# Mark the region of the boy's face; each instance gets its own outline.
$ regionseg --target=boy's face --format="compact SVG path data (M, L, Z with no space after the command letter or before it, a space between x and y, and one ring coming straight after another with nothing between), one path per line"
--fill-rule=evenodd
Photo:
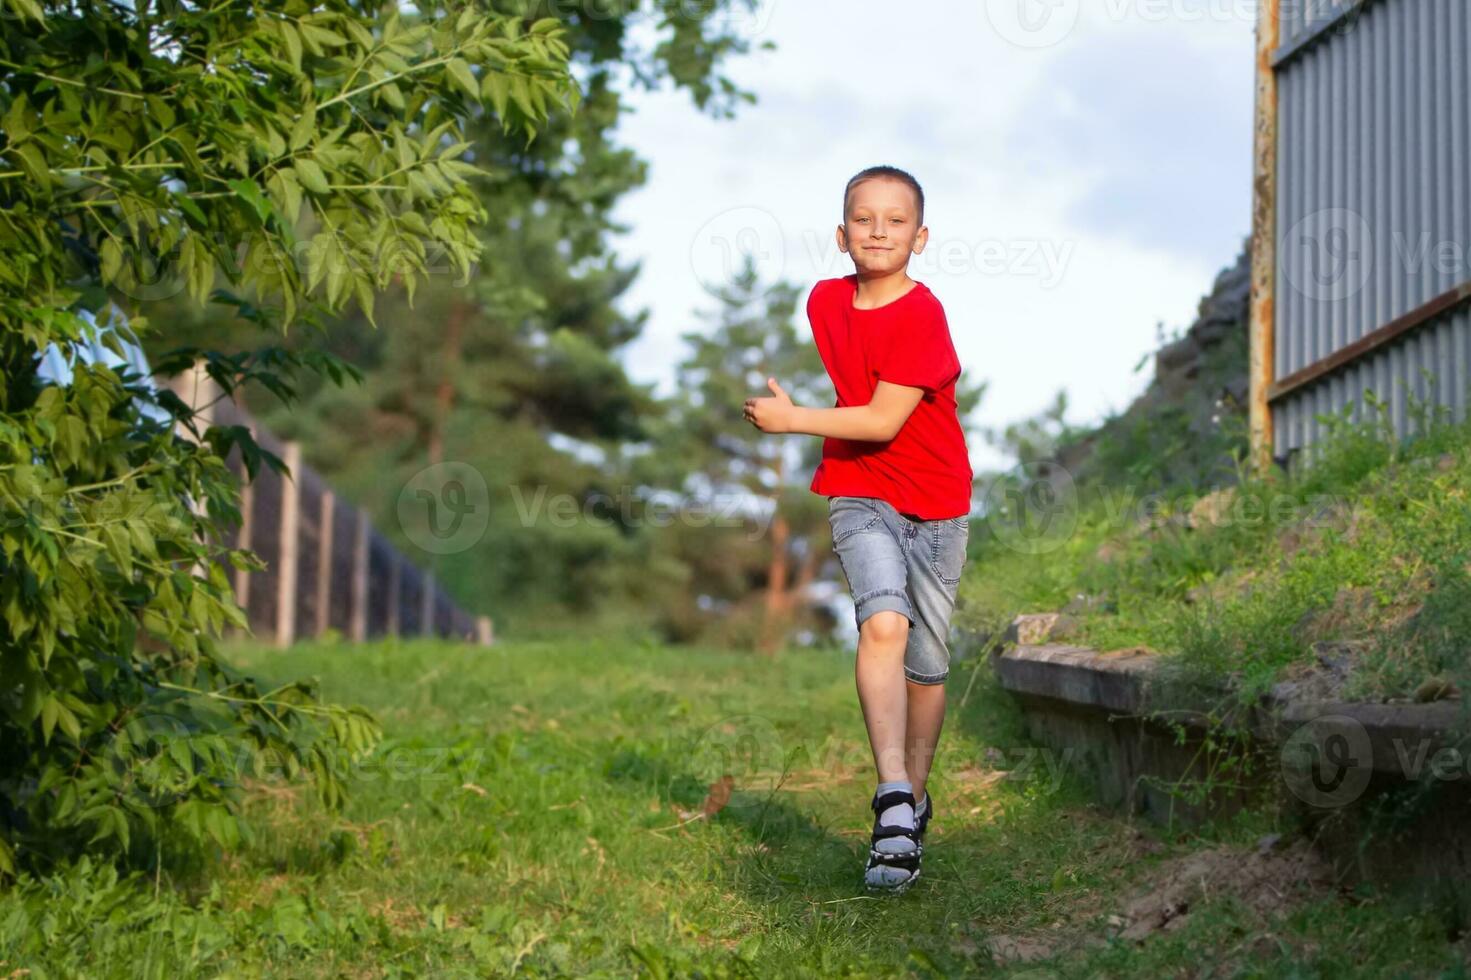
M841 251L850 254L858 270L863 273L877 275L893 273L905 269L911 255L922 252L928 237L927 228L921 227L918 220L916 194L906 183L886 178L873 178L858 184L849 192L844 223L837 228L837 242Z

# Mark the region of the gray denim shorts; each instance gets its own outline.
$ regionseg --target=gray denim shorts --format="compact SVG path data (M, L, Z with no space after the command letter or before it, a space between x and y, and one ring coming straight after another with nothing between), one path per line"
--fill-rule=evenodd
M964 517L919 522L900 514L890 503L874 497L834 496L828 499L833 545L851 589L858 628L878 610L891 610L903 614L911 622L903 666L906 679L921 684L942 684L949 673L948 631L966 555L968 520Z

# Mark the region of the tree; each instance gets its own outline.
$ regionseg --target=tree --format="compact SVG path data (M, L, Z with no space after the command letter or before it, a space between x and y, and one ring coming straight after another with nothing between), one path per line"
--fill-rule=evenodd
M426 279L431 250L464 273L480 252L473 228L485 211L467 182L475 171L464 120L484 101L503 129L531 138L554 104L576 104L559 24L421 2L409 16L388 4L334 0L96 3L80 0L3 0L10 14L0 45L0 541L0 872L90 849L151 856L146 840L177 828L196 841L232 845L249 829L239 819L240 782L246 776L311 774L326 805L342 802L341 767L376 741L378 725L365 711L323 703L309 679L267 689L222 662L213 642L226 622L242 623L222 562L260 568L253 555L218 545L238 515L238 488L223 459L238 446L252 472L281 462L262 453L243 430L201 426L187 407L166 393L158 399L191 440L140 411L150 392L137 376L79 363L69 386L42 383L35 369L42 349L74 343L86 328L81 310L128 311L132 330L147 331L142 308L159 290L159 263L179 271L194 301L223 301L252 323L282 330L356 304L371 317L375 292L396 277L411 290ZM306 367L339 380L351 371L335 356L270 348L231 356L191 347L162 358L161 369L177 371L201 357L226 393L251 379L290 398L293 372Z
M323 334L299 332L286 342L295 350L319 348L351 361L365 376L362 386L340 389L307 381L290 412L255 392L249 405L272 430L302 442L305 456L344 493L372 511L392 533L398 488L426 466L447 458L474 465L491 485L492 509L489 531L471 550L445 556L416 552L406 537L397 540L466 606L494 614L503 630L596 611L674 602L682 571L672 562L649 573L651 542L641 500L619 461L626 445L642 443L661 410L649 387L629 380L620 354L644 327L646 314L620 304L639 267L618 258L614 208L647 178L647 167L633 150L618 143L617 128L630 88L674 83L688 92L697 109L724 116L751 99L723 75L726 60L748 50L738 14L750 0L515 3L505 0L496 6L559 15L584 92L576 113L555 112L542 121L534 143L503 133L494 115L473 117L466 125L476 164L488 173L472 183L481 207L496 218L477 229L483 257L464 278L446 264L422 283L411 304L402 289L380 298L377 319L392 329L378 330L357 312L325 325ZM194 314L161 303L156 318L165 321L151 348L159 351L201 335L230 350L249 352L264 341L251 324ZM540 493L590 506L604 494L628 500L611 520L556 526L544 516L528 521L516 503Z
M714 329L683 334L690 351L677 370L678 393L657 438L659 460L676 461L680 469L663 474L665 480L681 482L698 496L747 498L769 518L769 547L765 548L763 575L759 576L762 599L755 645L764 652L772 652L783 642L797 610L797 603L825 557L825 522L804 482L793 478L814 466L821 442L769 435L753 428L742 418L742 404L752 394L766 391L767 378L774 377L798 403L819 404L832 399L831 387L815 346L798 336L794 323L800 290L789 283L761 285L749 255L742 271L712 295L720 306L709 316ZM708 541L704 546L728 560L730 550L711 549Z

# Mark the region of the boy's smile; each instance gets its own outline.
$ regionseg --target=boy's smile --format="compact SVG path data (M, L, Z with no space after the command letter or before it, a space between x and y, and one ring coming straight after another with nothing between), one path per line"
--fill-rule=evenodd
M910 254L920 254L927 240L928 230L921 225L917 211L917 199L912 189L900 181L884 178L872 178L859 183L849 193L843 223L837 230L837 242L840 250L851 255L859 273L868 276L884 276L898 272L906 268Z

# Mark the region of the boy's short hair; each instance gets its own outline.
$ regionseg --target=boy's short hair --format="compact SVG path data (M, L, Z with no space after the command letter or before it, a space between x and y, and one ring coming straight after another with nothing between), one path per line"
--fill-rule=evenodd
M911 188L916 196L918 207L918 223L923 226L924 212L924 193L917 179L908 172L893 166L881 165L864 169L850 179L845 188L843 204L843 213L845 217L849 195L853 188L864 181L877 178L885 178L895 180L905 184Z

